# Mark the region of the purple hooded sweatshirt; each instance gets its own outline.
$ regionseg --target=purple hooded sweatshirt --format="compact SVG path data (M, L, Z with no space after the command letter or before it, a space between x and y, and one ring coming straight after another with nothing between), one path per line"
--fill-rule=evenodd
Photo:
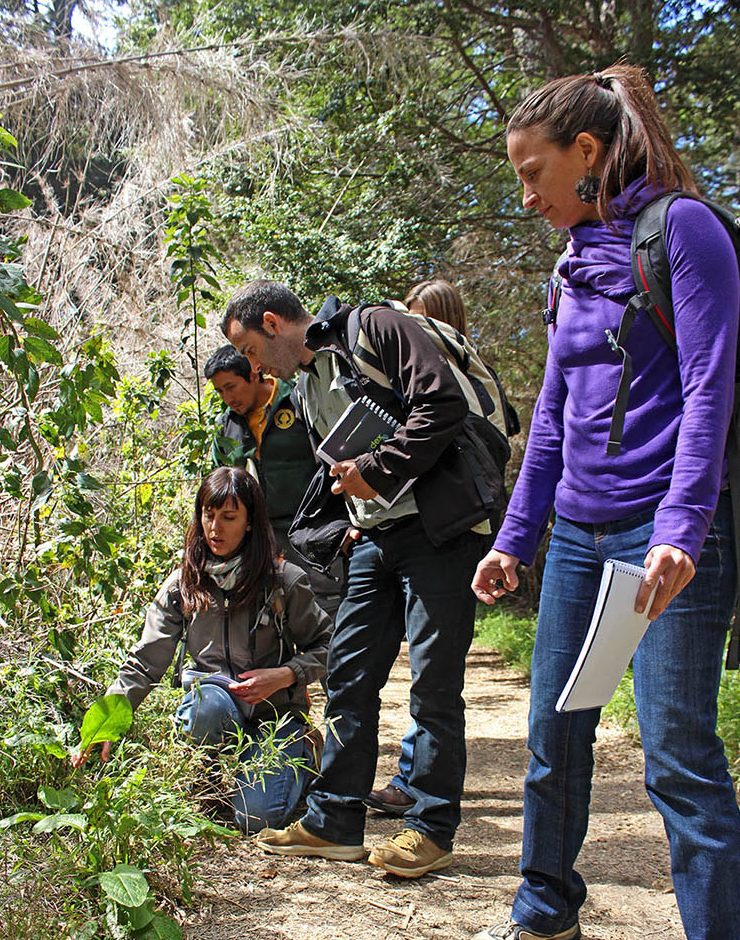
M559 269L565 279L555 329L551 328L544 381L535 408L524 460L495 548L531 564L554 503L557 514L574 522L595 523L614 521L655 508L655 526L650 545L669 544L683 550L697 561L714 512L723 475L725 442L733 403L740 288L735 250L723 226L706 206L689 199L677 199L668 210L665 241L670 262L678 357L662 339L647 314L639 313L625 344L634 365L620 454L606 456L607 439L621 371L621 360L609 347L604 331L608 328L616 336L624 306L635 290L630 265L630 239L636 215L657 193L641 179L631 184L612 204L617 219L612 228L601 222L586 222L571 229L568 256Z

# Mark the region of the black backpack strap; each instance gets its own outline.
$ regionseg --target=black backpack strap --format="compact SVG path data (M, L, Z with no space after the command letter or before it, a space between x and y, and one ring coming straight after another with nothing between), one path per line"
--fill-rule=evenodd
M647 205L636 218L632 236L631 253L631 265L634 282L645 303L645 308L662 337L671 349L676 350L675 319L672 302L670 269L666 246L666 221L669 208L678 199L692 199L706 205L723 225L732 239L740 263L740 222L730 211L708 200L688 192L672 192L660 196Z
M631 357L624 346L638 312L644 309L644 304L641 295L635 295L630 299L623 312L616 339L610 329L604 330L608 342L613 351L622 359L622 367L618 389L612 415L606 452L610 456L620 454L624 424L628 401L632 374Z
M380 386L369 376L359 371L353 360L358 358L385 376L390 384L390 392L406 413L410 406L396 386L396 381L386 373L380 358L373 352L360 345L358 341L361 328L361 316L365 311L384 307L396 310L391 303L386 301L382 303L363 303L352 309L348 315L342 340L344 344L349 367L352 371L352 377L356 386L354 393L348 386L347 391L355 398L365 395L375 400L378 395L372 391Z
M541 312L543 323L546 326L552 325L553 329L556 327L557 315L562 292L563 279L559 272L559 267L567 258L568 254L567 249L561 253L556 261L548 283L546 303L548 304Z
M182 687L182 675L187 649L187 642L189 626L189 619L184 619L183 629L178 641L178 646L171 682L172 687L178 689ZM170 590L168 597L169 601L182 613L182 594L178 585Z
M381 360L377 355L361 346L358 342L361 326L360 316L364 310L375 305L364 303L351 310L347 318L344 339L352 368L356 371L351 357L356 357L365 362L373 368L381 372L383 371ZM358 372L355 377L359 380L360 376Z
M285 563L284 559L280 559L275 571L275 580L269 598L271 606L271 617L279 642L279 660L281 664L287 651L288 659L292 654L291 643L289 638L286 634L287 619L286 610L286 597L284 585L284 571Z
M650 317L661 336L671 349L677 350L674 315L671 294L670 272L665 240L667 212L671 204L684 194L674 192L663 195L647 205L638 215L633 230L631 248L631 262L633 279L644 309Z

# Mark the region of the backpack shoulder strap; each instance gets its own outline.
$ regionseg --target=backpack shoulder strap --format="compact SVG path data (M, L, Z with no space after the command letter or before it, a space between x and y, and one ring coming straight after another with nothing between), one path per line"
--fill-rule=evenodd
M378 373L383 374L381 360L364 335L361 322L361 315L365 310L377 306L365 303L356 307L349 313L346 324L346 333L345 337L347 349L351 359L359 359L363 365ZM356 367L356 363L351 364Z
M361 318L364 313L380 307L390 307L389 303L385 302L381 304L363 303L351 310L347 318L344 339L348 361L362 394L369 394L368 382L378 385L385 389L394 390L393 383L383 370L383 364L377 352L373 347L362 326Z
M428 327L437 335L447 351L449 358L456 363L458 367L463 373L467 375L470 367L470 357L465 347L464 337L459 332L455 330L455 338L457 341L457 346L451 342L440 327L437 321L430 317L425 317Z
M728 231L740 261L740 222L728 210L706 199L687 192L672 192L660 196L647 205L637 217L633 231L631 249L631 264L634 283L648 313L663 339L672 349L676 351L675 319L672 301L670 268L666 245L666 221L669 208L678 199L692 199L707 206Z
M633 230L631 246L631 263L633 278L637 291L643 301L644 308L653 321L661 336L671 349L676 350L675 322L671 295L669 262L667 255L665 239L667 213L670 206L683 193L669 193L659 197L647 205L637 216Z
M548 284L546 302L546 306L541 313L543 322L545 326L552 325L554 330L556 323L558 310L562 292L563 279L559 272L559 267L567 258L568 253L566 248L561 254L555 262Z
M272 589L271 596L272 611L276 618L282 619L286 608L286 604L284 582L284 574L285 560L281 558L278 563L275 573L275 581Z

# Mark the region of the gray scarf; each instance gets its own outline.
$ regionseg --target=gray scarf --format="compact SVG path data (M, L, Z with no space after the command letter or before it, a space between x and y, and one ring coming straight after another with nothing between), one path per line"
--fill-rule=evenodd
M214 581L221 590L227 592L233 590L241 573L241 567L242 557L238 555L226 561L214 560L207 560L205 563L205 571Z

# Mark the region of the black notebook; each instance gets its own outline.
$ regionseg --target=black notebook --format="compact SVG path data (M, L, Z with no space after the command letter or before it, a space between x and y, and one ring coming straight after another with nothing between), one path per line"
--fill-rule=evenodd
M366 395L350 404L328 433L317 449L319 456L330 464L353 459L361 454L372 452L386 440L392 437L403 425ZM390 508L413 484L414 478L400 483L394 491L384 496L377 495L374 500L386 508Z

